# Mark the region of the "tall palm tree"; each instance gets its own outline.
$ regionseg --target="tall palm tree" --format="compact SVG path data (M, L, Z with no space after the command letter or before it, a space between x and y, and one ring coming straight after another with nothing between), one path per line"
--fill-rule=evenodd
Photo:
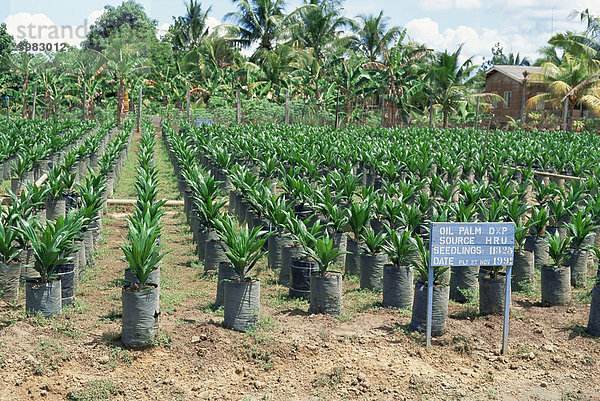
M321 96L319 85L321 78L326 71L324 67L326 63L327 56L333 54L338 49L349 43L350 37L344 35L343 29L355 27L355 22L343 16L342 0L305 0L305 5L294 11L290 16L291 43L306 50L307 58L301 61L304 66L303 70L314 86L314 99L318 103Z
M258 45L256 50L251 58L253 60L264 58L264 53L274 49L284 16L285 0L232 0L233 4L237 6L238 11L227 13L224 18L225 21L231 21L234 25L234 30L238 37L235 41L243 47L248 48L254 44Z
M588 55L582 54L575 56L566 51L559 65L552 62L547 62L542 65L543 73L532 73L532 79L540 79L548 84L548 92L534 96L527 101L526 106L531 109L541 102L549 104L553 107L560 109L565 101L568 100L568 115L572 113L576 106L581 105L596 112L600 112L600 85L598 80L600 76L600 61L593 59Z
M383 60L364 63L364 68L369 71L374 71L377 75L374 79L379 82L378 92L386 97L388 114L387 124L394 127L397 123L398 110L407 119L414 106L411 100L415 95L424 91L426 87L423 77L425 68L424 63L429 60L430 50L423 45L404 41L407 35L406 30L402 30L398 35L394 46L390 49L383 52Z
M84 84L86 88L86 98L84 99L86 108L86 119L88 111L93 120L95 117L95 100L99 97L101 88L100 85L106 66L106 61L102 54L96 51L90 49L85 51L81 50L74 53L71 61L73 70L77 72L74 74L69 74L73 79L74 84L77 89L78 93L82 93Z
M30 77L34 74L36 66L40 64L41 60L33 55L33 54L26 51L22 51L10 54L6 58L6 63L9 67L9 71L19 76L22 82L21 94L22 98L22 116L25 118L28 112L27 95L27 91L29 87Z
M347 44L350 40L350 36L344 36L343 31L346 28L356 28L356 23L343 15L342 0L306 0L306 5L295 11L294 16L295 20L291 26L292 32L292 39L311 52L312 57L322 64L326 56L327 50L333 51L336 45L340 45Z
M174 23L169 29L170 40L173 47L178 50L185 51L189 51L198 47L201 43L209 34L209 28L207 24L207 18L212 6L203 11L201 2L195 0L191 0L185 3L186 7L186 15L174 18Z
M362 52L368 60L372 62L383 56L385 51L401 31L400 27L394 26L388 29L387 28L389 17L383 17L383 11L379 11L381 12L376 16L359 15L359 28L354 30L357 35L352 41L354 46Z
M116 115L117 121L117 125L121 126L121 118L123 111L124 100L127 95L127 85L136 73L141 72L144 68L143 61L132 44L130 44L116 40L105 48L104 54L107 66L111 72L118 85L117 94L117 111Z
M447 128L449 113L457 111L461 104L466 102L470 96L469 85L473 82L475 75L471 74L476 67L472 62L472 57L461 63L460 60L461 45L454 53L450 53L446 50L435 54L432 62L426 75L426 79L430 84L431 93L435 104L442 108L443 116L443 127Z

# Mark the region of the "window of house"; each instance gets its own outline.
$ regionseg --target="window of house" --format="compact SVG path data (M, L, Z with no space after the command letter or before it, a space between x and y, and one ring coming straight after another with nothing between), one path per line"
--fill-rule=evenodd
M505 91L504 94L504 102L505 100L504 108L510 108L511 106L511 91Z
M492 107L495 108L497 107L498 103L498 102L497 98L493 98L491 101ZM498 92L497 91L493 91L490 93L497 95L498 95Z
M536 105L536 111L543 111L544 109L544 102L543 100L539 100ZM536 96L537 95L540 95L544 93L545 92L537 92Z

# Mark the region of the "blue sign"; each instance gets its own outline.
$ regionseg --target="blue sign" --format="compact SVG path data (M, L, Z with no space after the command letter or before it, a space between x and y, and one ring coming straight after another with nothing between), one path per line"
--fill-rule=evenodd
M212 120L210 119L196 119L196 127L198 127L202 124L212 125Z
M426 347L431 347L431 333L434 277L433 266L507 266L506 274L505 299L502 353L506 353L508 349L508 335L512 269L514 252L514 223L432 223L430 233L430 262L428 274L428 293Z
M514 248L514 223L432 223L430 234L430 266L508 266L513 264Z

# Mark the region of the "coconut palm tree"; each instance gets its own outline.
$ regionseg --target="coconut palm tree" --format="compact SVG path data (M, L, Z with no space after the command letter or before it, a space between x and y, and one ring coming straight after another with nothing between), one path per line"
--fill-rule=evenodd
M239 37L233 41L239 44L243 47L247 48L254 44L258 46L251 58L252 61L261 60L264 58L264 53L274 49L282 25L281 23L284 17L285 0L232 0L237 7L239 11L227 13L224 18L225 21L230 21L235 25L233 30Z
M389 17L383 17L383 10L376 17L371 15L359 15L359 24L358 29L354 28L354 32L357 36L352 39L352 43L357 49L361 51L368 60L372 62L382 57L387 49L397 36L401 33L401 29L396 26L387 29Z
M118 127L121 123L121 115L123 111L124 100L127 93L127 86L133 75L143 70L144 67L142 58L138 54L133 45L120 40L115 40L108 45L103 53L106 60L106 64L112 74L118 85L117 94L117 112L116 117Z
M343 15L342 1L338 0L305 0L305 5L295 10L288 18L292 44L306 50L306 57L302 61L304 74L314 89L314 99L319 102L321 95L319 84L326 71L325 66L327 56L334 54L335 50L346 48L351 38L343 33L344 29L355 27L355 23Z
M306 0L306 5L296 10L293 14L293 22L291 25L292 39L302 47L308 50L312 56L318 63L323 64L327 52L345 44L349 43L350 37L343 34L343 29L350 28L356 29L356 25L354 21L348 18L343 15L342 1L338 0Z
M596 112L600 112L600 86L597 81L600 76L600 61L591 58L590 52L575 56L565 51L560 65L550 61L542 64L542 73L532 73L532 78L542 80L548 84L547 92L534 96L527 101L526 106L531 109L543 101L553 107L560 109L567 100L568 115L580 104Z
M460 104L465 102L469 96L469 86L476 77L472 73L476 67L473 63L471 58L461 63L460 60L461 45L454 53L450 53L446 50L435 54L433 60L426 74L426 79L430 84L434 104L442 108L443 116L443 128L447 127L449 114L458 110Z
M203 11L201 2L195 0L191 0L185 3L186 7L186 15L174 18L174 23L169 29L169 34L171 43L174 49L184 51L189 51L198 47L209 34L209 28L207 24L207 18L212 6Z

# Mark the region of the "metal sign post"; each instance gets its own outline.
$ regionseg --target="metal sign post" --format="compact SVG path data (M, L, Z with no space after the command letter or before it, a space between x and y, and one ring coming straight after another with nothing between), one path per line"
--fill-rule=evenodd
M6 102L7 114L7 125L10 121L10 102L9 97L7 94L5 97Z
M431 342L432 308L433 296L433 266L507 266L505 292L505 304L502 354L506 353L508 346L508 331L511 288L511 278L514 253L514 223L432 223L430 231L430 242L429 246L430 258L429 263L426 346L430 348Z

